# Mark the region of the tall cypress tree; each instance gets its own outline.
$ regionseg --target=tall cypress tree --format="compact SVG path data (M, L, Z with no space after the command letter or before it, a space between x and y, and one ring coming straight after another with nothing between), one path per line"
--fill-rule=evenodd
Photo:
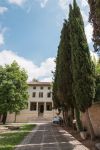
M60 43L58 49L58 53L56 63L56 67L55 78L54 87L56 87L56 90L57 96L60 102L60 104L63 108L66 113L69 111L67 110L73 106L72 99L73 99L72 92L72 81L71 64L71 54L70 39L69 28L69 24L65 19L63 26L63 28L61 32ZM55 84L56 81L56 86Z
M89 115L88 108L91 107L93 98L94 98L95 92L95 88L94 71L94 67L91 60L88 46L86 38L84 29L84 25L81 13L79 8L77 5L76 0L74 0L73 5L73 18L71 21L71 31L72 29L71 36L72 40L71 44L72 54L73 78L73 84L74 94L76 102L77 105L81 112L86 112L88 122L90 129L91 136L93 139L94 135L94 134L91 122L90 121Z
M60 109L60 107L61 107L59 98L57 94L58 89L57 86L57 79L58 75L57 77L58 70L57 63L56 64L56 68L54 73L53 71L53 81L54 79L53 84L53 91L52 89L53 93L52 91L52 96L54 104L54 106L56 109ZM58 56L57 57L58 59ZM56 60L56 62L57 62L57 61Z
M61 40L59 46L59 61L58 76L58 89L59 95L63 103L64 101L65 105L66 103L68 107L71 105L72 97L72 86L71 88L72 82L71 67L71 57L70 42L70 38L69 40L70 36L69 33L68 29L69 31L69 26L67 21L65 19L65 22L64 22L62 31L61 36Z
M70 6L69 9L69 20L70 34L70 38L71 50L71 54L72 68L72 76L73 80L72 84L73 98L73 102L75 111L75 115L78 129L79 131L83 131L83 128L82 123L80 119L80 110L79 109L76 100L77 102L75 95L74 91L75 93L75 86L74 88L75 85L74 79L75 81L74 72L75 71L74 68L76 65L77 63L77 59L75 60L76 57L73 56L75 56L77 52L77 48L78 44L77 45L78 42L77 41L75 27L75 25L74 18L75 20L74 15L73 9L71 4ZM73 63L74 65L74 66L73 68Z

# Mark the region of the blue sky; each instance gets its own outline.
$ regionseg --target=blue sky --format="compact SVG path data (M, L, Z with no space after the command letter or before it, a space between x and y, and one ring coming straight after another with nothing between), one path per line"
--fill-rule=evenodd
M53 70L55 65L54 62L54 58L56 57L57 49L59 42L60 34L63 22L63 20L67 17L68 13L68 7L72 0L0 0L0 61L2 66L6 63L11 63L14 59L18 62L20 66L25 68L27 70L29 77L29 81L33 78L39 78L39 79L44 81L52 79L51 78L51 70ZM89 9L86 0L77 0L80 6L81 10L85 23L85 29L90 47L92 50L92 44L91 40L92 34L92 28L88 22L88 13Z

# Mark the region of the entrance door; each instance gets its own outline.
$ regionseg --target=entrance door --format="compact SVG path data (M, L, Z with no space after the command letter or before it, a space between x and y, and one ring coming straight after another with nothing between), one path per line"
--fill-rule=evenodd
M44 111L44 105L42 105L44 104L40 105L40 113L43 113Z
M44 110L44 103L38 103L38 112L39 116L43 116Z

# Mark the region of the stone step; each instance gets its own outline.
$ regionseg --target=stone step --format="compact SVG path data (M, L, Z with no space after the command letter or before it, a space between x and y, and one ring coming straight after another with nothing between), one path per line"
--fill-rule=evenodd
M35 118L33 117L29 118L30 121L40 121L45 122L46 121L50 121L50 119L42 117L41 118L40 116Z

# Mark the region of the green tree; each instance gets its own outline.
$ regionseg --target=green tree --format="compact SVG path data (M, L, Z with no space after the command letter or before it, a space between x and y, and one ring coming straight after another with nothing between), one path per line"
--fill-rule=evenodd
M96 102L100 102L100 59L99 61L96 65L96 92L94 101Z
M83 131L83 128L82 123L80 119L80 111L78 107L77 102L75 95L75 84L77 83L74 83L78 81L76 80L75 79L75 75L74 77L75 71L76 70L74 70L77 64L77 58L75 57L77 54L77 48L78 44L77 46L78 42L76 37L77 35L77 33L75 27L76 27L74 15L75 12L73 10L72 5L70 5L69 10L69 19L70 33L70 38L71 50L71 54L72 68L72 76L73 80L72 85L73 97L73 101L75 112L76 121L77 125L79 131Z
M96 75L100 75L100 57L99 60L95 66L96 70Z
M77 5L76 0L74 0L73 5L73 13L71 23L71 42L72 48L71 46L72 52L72 56L73 80L73 84L74 94L77 106L78 106L79 110L86 113L87 118L90 129L91 136L92 140L94 137L94 133L92 125L90 120L88 108L91 107L93 99L94 99L95 91L95 78L94 73L95 71L94 66L91 60L91 59L87 42L84 29L84 25L81 13L79 8Z
M53 85L53 91L52 89L53 93L52 91L52 96L54 104L54 108L56 109L60 109L61 105L60 106L60 101L57 95L57 79L56 70L53 74L54 78Z
M100 0L88 0L89 5L90 7L89 20L93 25L93 37L94 47L96 51L100 51Z
M58 109L59 111L61 109L61 105L60 100L58 94L58 88L57 84L58 80L58 73L59 59L59 52L58 50L56 61L55 60L56 65L55 72L53 72L53 85L52 96L54 104L54 108Z
M59 101L61 107L65 113L65 119L67 119L68 110L73 107L73 101L72 103L73 98L72 89L72 81L71 64L71 54L70 39L69 28L69 24L65 19L63 26L63 28L61 32L60 43L58 49L58 53L56 63L56 67L55 78L54 87L53 91L55 91L54 93L58 94L57 95L56 97L58 98L57 101Z
M27 107L27 100L28 96L27 87L28 89L27 82L27 75L24 69L20 69L20 68L16 62L15 61L10 65L5 65L5 68L1 67L0 72L0 111L3 115L3 120L2 120L4 124L6 121L8 111L10 113L16 112L14 113L16 114L20 112L20 110L21 110Z

